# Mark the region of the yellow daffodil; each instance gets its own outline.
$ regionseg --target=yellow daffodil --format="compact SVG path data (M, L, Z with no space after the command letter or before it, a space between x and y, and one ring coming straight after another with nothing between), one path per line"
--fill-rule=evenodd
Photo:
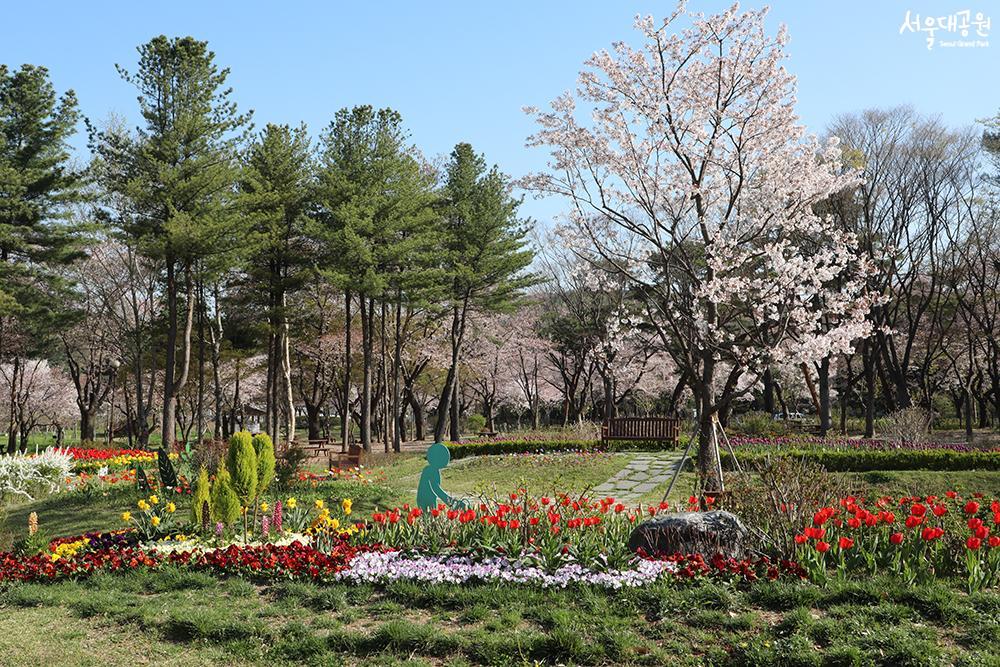
M173 502L169 502L166 506L165 508L168 513L174 513L176 510L176 506Z
M149 505L145 500L140 499L137 504L138 509L144 511L148 510L150 506Z
M341 504L343 511L345 515L350 515L352 511L352 500L349 498L344 498Z
M295 508L297 503L297 499L294 497L289 497L286 501L286 507L289 509L293 509Z
M131 521L132 516L130 512L126 511L121 514L121 520L126 523Z
M159 500L157 496L152 494L149 498L149 502L154 505L158 504Z
M269 506L266 502L262 502L260 505L260 509L262 512L266 512L269 510Z
M325 505L325 503L323 499L316 499L314 503L316 509L320 510L324 509Z
M338 519L335 518L330 521L330 525L332 529L336 530L340 525L340 523Z
M151 519L151 524L155 527L160 525L161 521L159 517L154 515Z

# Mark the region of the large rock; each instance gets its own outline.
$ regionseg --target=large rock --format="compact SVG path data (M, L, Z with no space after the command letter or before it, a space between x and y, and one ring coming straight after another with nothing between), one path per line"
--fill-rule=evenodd
M725 511L717 510L706 512L685 512L662 515L639 524L629 536L628 548L636 553L641 548L649 555L666 555L699 553L707 557L718 554L739 559L751 555L750 533L737 516Z

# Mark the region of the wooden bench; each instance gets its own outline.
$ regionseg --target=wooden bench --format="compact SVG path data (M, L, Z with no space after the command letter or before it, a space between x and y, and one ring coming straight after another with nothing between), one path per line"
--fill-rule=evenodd
M677 417L624 417L607 420L603 425L601 432L601 439L603 446L613 441L638 441L665 442L677 445L679 441L680 421Z

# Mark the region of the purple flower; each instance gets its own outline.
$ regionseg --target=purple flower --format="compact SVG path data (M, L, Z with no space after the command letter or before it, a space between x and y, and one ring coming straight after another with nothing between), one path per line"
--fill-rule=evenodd
M220 521L216 523L215 530L215 535L220 538L223 536L224 526L223 522Z
M263 536L268 536L270 532L270 518L266 515L261 518L261 531Z

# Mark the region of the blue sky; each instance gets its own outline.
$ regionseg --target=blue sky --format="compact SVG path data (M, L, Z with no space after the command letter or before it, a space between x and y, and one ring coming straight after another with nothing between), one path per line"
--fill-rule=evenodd
M633 40L632 19L637 12L661 17L674 9L673 1L592 0L476 1L391 0L360 2L238 2L174 0L170 2L22 2L6 7L0 31L0 62L15 66L25 62L47 65L59 90L74 87L87 117L99 121L114 112L136 122L135 93L114 71L115 62L134 70L137 45L158 34L189 35L209 41L219 63L232 69L231 81L240 107L255 109L255 124L306 122L314 134L327 124L338 108L363 103L399 109L415 141L428 156L447 154L456 142L467 141L515 177L545 165L545 152L523 148L533 124L520 110L525 105L541 106L574 84L581 64L592 52L620 39ZM1000 111L1000 5L990 0L775 0L769 25L787 24L791 36L788 67L799 77L798 112L809 129L819 133L836 113L907 103L924 113L939 114L952 125L965 125ZM924 37L898 31L906 13L941 16L967 9L991 16L997 37L985 48L926 48ZM561 209L558 201L527 201L523 211L545 222ZM712 13L730 4L714 0L691 0L688 8ZM744 2L743 7L760 7L763 2Z

